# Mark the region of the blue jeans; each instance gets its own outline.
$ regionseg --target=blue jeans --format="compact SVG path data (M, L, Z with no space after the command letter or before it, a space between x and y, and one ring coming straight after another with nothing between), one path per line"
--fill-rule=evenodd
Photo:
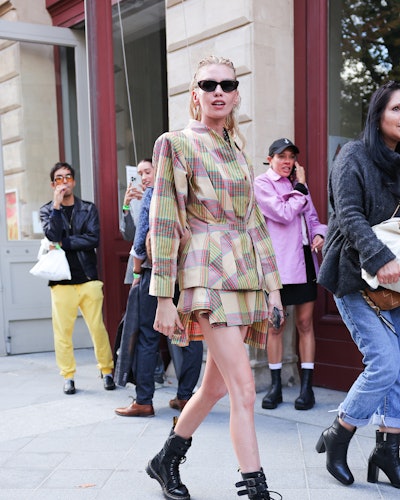
M339 416L344 421L357 427L364 426L371 423L384 427L400 428L400 307L389 311L380 312L394 327L395 333L378 317L376 313L366 302L360 292L346 295L340 298L334 297L337 306L342 318L359 350L363 356L364 369L353 384L344 400L339 407Z
M203 353L203 341L190 341L188 345L189 346L181 347L172 344L168 338L168 342L171 355L178 381L177 398L183 400L188 400L193 395L193 391L198 381L200 374L202 365Z
M154 374L157 363L159 349L160 333L154 330L153 326L157 305L157 298L153 296L149 295L149 289L151 274L151 269L143 269L143 273L139 283L139 334L137 340L135 356L136 390L136 400L138 404L152 404L153 397L155 389L154 378Z

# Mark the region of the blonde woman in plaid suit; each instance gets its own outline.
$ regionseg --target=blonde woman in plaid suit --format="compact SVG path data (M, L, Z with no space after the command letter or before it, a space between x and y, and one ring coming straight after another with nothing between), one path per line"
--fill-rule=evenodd
M262 214L257 207L253 190L254 173L248 159L235 141L241 139L235 115L240 99L234 66L229 60L210 56L200 62L191 85L191 121L183 131L163 134L155 143L153 161L156 171L156 179L150 212L150 223L153 263L150 293L159 298L154 328L182 346L194 339L206 341L208 348L206 367L201 387L188 402L161 451L149 463L146 470L162 487L165 498L185 500L191 498L187 489L181 481L178 466L191 444L192 435L219 399L228 392L230 396L230 433L243 478L236 486L246 488L239 493L253 499L271 499L260 462L254 420L255 385L245 344L265 349L268 326L274 307L282 311L280 292L281 284L271 243ZM173 303L174 287L177 278L181 292L177 309ZM284 322L282 313L278 321Z

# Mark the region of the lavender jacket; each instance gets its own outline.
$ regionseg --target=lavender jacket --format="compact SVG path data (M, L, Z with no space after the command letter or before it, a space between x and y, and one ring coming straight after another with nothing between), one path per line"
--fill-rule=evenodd
M266 171L255 179L254 189L257 202L263 214L269 230L275 252L279 272L283 284L298 284L307 282L303 246L301 220L300 214L304 216L310 245L317 234L325 237L327 226L319 221L317 213L309 194L306 195L295 189L289 179L278 174L271 168ZM319 268L317 256L313 252L313 258L316 274Z

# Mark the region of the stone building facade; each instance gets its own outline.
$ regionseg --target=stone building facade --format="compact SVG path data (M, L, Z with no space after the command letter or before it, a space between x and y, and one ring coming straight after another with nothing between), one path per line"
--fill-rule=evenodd
M234 61L240 83L241 103L239 117L241 129L247 141L246 150L252 160L257 174L262 172L268 146L275 139L284 136L294 139L294 81L294 13L293 0L231 0L228 7L226 0L167 0L164 5L168 111L168 129L173 130L182 128L188 120L188 87L198 61L209 54L221 55ZM33 181L39 177L46 179L49 161L58 156L60 132L57 127L57 101L55 75L40 65L56 65L51 45L35 45L36 54L21 42L2 39L0 28L0 56L3 62L0 69L0 109L2 128L3 175L6 188L15 186L19 188L20 243L26 239L37 239L41 236L35 232L31 213L41 200L47 200L49 193L44 184ZM77 1L70 2L50 0L0 0L0 19L12 22L25 22L45 26L55 24L64 11L74 8L74 18L68 24L68 17L59 25L84 29L85 17L75 16L81 2ZM296 346L293 319L290 314L286 327L283 378L284 383L298 382ZM27 102L22 102L18 90L20 69L33 78L36 74L49 75L48 86L41 84L41 94ZM269 384L266 354L250 348L250 353L258 390L264 390ZM151 0L143 3L143 9L150 14L159 2ZM81 176L89 178L92 166L81 165ZM47 119L40 121L40 128L35 123L45 105ZM115 1L113 9L113 24L119 24ZM42 156L29 148L43 148L44 143L47 147ZM82 188L90 194L96 190L82 182ZM25 196L24 190L34 186L36 193ZM146 79L146 71L141 71L136 77ZM117 128L116 143L123 143ZM130 1L121 3L121 8L128 5ZM92 55L88 46L88 59Z

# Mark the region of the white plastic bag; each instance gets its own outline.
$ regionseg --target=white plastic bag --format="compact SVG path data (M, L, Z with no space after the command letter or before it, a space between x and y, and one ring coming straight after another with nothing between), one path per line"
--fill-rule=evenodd
M28 271L33 275L37 277L52 281L71 280L71 274L67 258L65 253L58 244L54 244L55 248L50 251L49 247L51 243L46 238L42 239L40 248L38 254L38 262Z
M396 256L400 262L400 217L393 217L390 219L386 220L379 224L372 226L372 228L376 235ZM374 289L380 286L395 291L400 292L400 281L390 284L380 284L376 275L374 276L369 275L363 268L361 272L362 279L367 282L370 287Z

